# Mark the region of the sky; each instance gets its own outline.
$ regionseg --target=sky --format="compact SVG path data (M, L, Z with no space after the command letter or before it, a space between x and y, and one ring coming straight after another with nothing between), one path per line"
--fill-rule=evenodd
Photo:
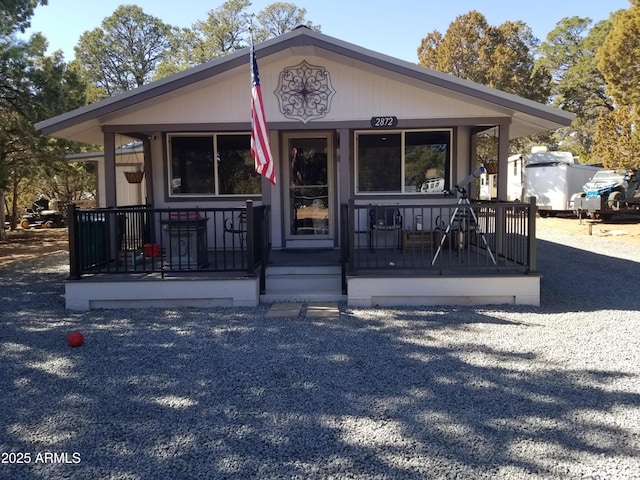
M306 9L308 21L320 26L323 33L368 49L417 64L417 50L423 37L435 30L444 33L457 16L476 10L483 14L490 25L497 26L507 20L522 21L530 27L536 37L543 41L561 18L574 16L589 17L595 22L607 19L612 11L629 8L629 0L608 0L604 1L584 0L488 0L483 2L462 0L439 1L427 0L292 0L288 2ZM191 27L197 21L206 20L208 12L222 5L225 1L181 0L174 2L154 0L48 0L48 6L38 6L31 21L32 27L27 33L42 32L49 42L49 53L61 49L67 62L74 58L74 48L83 32L95 29L121 5L137 4L145 13L159 18L165 23L179 27ZM257 13L276 0L254 0L248 12Z

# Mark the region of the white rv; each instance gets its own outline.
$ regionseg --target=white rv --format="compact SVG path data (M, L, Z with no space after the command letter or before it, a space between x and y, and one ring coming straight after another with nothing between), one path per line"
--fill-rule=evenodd
M577 163L577 159L569 152L550 152L545 149L536 149L526 155L527 159L525 166L524 183L524 198L536 197L536 202L541 216L551 215L562 212L573 212L572 197L575 193L582 191L583 185L589 181L597 171L602 169L599 167Z
M480 200L489 200L497 198L497 174L487 172L480 174Z
M523 186L524 156L521 154L513 155L508 158L507 187L507 201L523 201ZM486 172L480 176L480 200L489 200L497 198L497 174Z

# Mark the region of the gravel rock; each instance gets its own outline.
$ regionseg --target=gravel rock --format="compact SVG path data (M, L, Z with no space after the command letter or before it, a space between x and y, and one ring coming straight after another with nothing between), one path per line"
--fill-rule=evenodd
M570 235L539 226L538 265L542 275L541 308L523 306L361 309L340 305L340 319L266 319L267 304L251 309L161 309L70 312L64 309L63 282L69 272L64 253L0 271L0 479L274 478L485 478L489 479L640 478L640 302L635 295L639 277L637 250L610 237ZM67 347L66 334L81 330L86 340L82 347Z

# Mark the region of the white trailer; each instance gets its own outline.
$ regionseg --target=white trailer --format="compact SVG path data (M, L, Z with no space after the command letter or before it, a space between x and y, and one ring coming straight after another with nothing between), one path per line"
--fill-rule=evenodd
M532 151L527 157L524 179L524 198L536 197L540 216L552 215L563 212L574 212L573 195L582 191L582 187L602 168L590 165L579 164L570 152Z
M497 198L497 174L496 174L486 172L481 174L480 179L480 191L479 198L482 200L491 200Z
M524 159L522 154L518 154L508 157L507 180L507 201L523 201L523 181ZM497 198L497 174L486 172L480 175L480 200L489 200Z

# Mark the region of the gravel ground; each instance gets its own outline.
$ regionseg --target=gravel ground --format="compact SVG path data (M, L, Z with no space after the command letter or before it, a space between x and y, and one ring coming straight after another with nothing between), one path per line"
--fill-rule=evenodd
M372 478L611 479L640 478L640 351L637 249L609 238L572 235L540 227L538 258L542 279L542 307L352 309L340 304L340 319L286 319L265 319L266 304L255 309L163 309L74 312L64 310L62 282L66 275L66 254L56 254L0 272L0 479L329 478ZM66 335L75 328L85 333L85 346L73 349L66 345Z

